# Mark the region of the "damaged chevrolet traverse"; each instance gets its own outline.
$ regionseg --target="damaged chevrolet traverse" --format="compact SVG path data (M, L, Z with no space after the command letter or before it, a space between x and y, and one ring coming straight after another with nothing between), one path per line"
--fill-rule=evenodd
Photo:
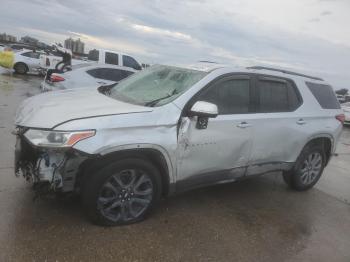
M319 78L282 70L262 67L240 68L210 63L200 63L192 66L180 67L160 65L153 66L124 80L106 92L81 89L42 94L27 99L18 108L15 121L16 128L15 173L23 176L32 183L36 192L79 193L89 218L96 223L103 225L121 225L140 221L148 215L161 197L198 187L233 181L273 171L281 171L284 181L292 188L300 191L309 189L316 184L335 149L341 130L344 117L331 87Z

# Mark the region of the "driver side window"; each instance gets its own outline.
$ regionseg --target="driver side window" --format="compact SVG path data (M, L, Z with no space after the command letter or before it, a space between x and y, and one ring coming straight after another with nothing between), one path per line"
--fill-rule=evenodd
M208 102L216 104L218 108L219 115L232 114L242 114L250 112L250 80L247 76L243 78L228 79L220 81L214 84L206 91L200 96L199 100Z

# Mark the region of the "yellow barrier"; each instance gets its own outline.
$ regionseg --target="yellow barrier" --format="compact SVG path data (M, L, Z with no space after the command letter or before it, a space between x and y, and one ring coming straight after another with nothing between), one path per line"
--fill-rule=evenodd
M13 68L14 60L14 53L11 51L3 51L1 52L0 53L0 66L6 68L11 69Z

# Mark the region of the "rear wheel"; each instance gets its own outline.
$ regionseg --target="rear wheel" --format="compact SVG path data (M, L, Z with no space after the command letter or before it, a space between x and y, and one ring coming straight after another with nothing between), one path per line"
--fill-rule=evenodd
M110 226L134 223L142 220L147 216L160 198L161 192L161 181L159 172L156 167L147 161L142 159L134 158L136 159L128 159L120 160L109 165L94 174L86 181L83 191L83 199L85 207L90 218L97 224Z
M300 191L308 190L314 186L317 182L321 176L326 162L325 157L324 151L322 147L317 145L311 145L305 147L299 157L293 169L290 171L284 173L283 176L284 181L293 189Z
M14 66L14 69L17 74L26 74L28 72L28 68L26 64L24 63L18 62L20 63L16 63Z

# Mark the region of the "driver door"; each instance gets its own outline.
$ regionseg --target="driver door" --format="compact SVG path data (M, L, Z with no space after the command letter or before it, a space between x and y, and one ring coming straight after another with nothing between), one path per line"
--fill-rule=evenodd
M199 129L197 124L198 116L188 117L186 116L182 117L179 131L178 146L178 152L177 178L179 187L183 189L221 182L233 181L239 177L244 176L251 152L252 144L252 128L245 116L252 111L251 102L252 82L250 76L232 76L216 81L207 88L193 101L192 105L197 101L206 101L217 105L219 115L215 118L209 118L207 127L204 129Z

